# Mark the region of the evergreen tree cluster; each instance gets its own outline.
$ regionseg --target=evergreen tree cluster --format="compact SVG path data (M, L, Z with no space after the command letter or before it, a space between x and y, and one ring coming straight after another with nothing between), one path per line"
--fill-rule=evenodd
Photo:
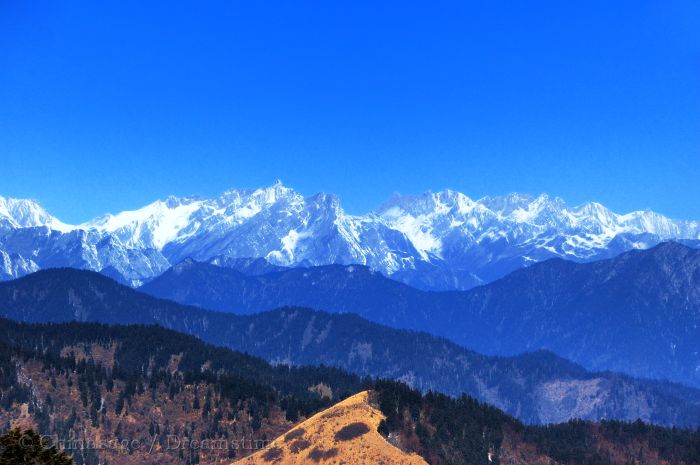
M517 438L524 444L533 445L539 454L546 456L561 464L574 465L620 465L619 458L613 457L616 450L626 456L625 464L659 463L648 460L657 455L664 463L692 465L700 464L700 429L666 428L637 422L605 421L598 423L576 420L554 425L538 426L526 425L496 409L466 396L455 398L433 393L424 395L398 382L381 380L375 384L375 400L387 419L380 426L380 433L388 437L399 437L401 445L430 459L430 464L480 464L485 465L498 464L502 443L505 433Z

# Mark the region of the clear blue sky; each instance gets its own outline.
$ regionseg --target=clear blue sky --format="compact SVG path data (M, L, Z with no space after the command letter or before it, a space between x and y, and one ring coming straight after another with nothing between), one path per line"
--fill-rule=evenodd
M168 195L214 195L230 187L259 187L279 179L307 195L321 190L339 194L347 211L364 214L395 192L414 193L451 187L474 197L518 191L559 195L572 204L595 199L618 211L651 208L674 217L700 218L700 4L696 1L409 2L256 2L107 1L89 2L0 0L0 195L36 198L64 221L77 222L102 213L136 207Z

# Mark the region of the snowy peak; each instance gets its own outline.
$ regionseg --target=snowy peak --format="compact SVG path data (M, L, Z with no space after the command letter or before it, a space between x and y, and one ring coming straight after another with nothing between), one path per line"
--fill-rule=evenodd
M495 214L483 205L474 201L464 194L451 190L445 190L435 193L427 193L420 196L405 196L395 195L391 200L380 207L375 213L389 226L405 234L419 252L422 258L427 260L431 256L443 259L443 247L448 236L461 235L471 241L474 231L495 219Z
M239 209L248 210L241 217L249 217L266 207L279 203L297 203L304 200L302 196L292 189L285 186L278 180L272 185L267 187L255 189L232 189L225 192L219 197L213 200L222 208L231 208L228 213L232 214Z
M525 224L548 226L556 226L566 222L566 206L564 201L560 197L551 198L546 194L541 194L536 197L525 194L512 193L505 196L495 197L484 197L477 202L486 208L494 214L499 220Z
M131 247L142 247L160 249L170 242L179 238L191 223L191 216L201 207L202 202L195 199L179 199L172 196L163 201L159 200L138 210L121 212L115 215L106 215L81 225L81 229L92 230L112 234L119 238L123 243Z
M434 193L430 192L417 196L394 194L390 200L381 206L376 212L381 216L395 216L400 212L414 216L429 215L464 214L472 210L476 204L473 200L461 193L448 189Z
M550 199L548 195L542 194L525 205L512 211L508 218L520 223L547 224L555 225L565 218L563 214L566 208L564 202L559 198Z
M581 218L585 221L595 222L602 225L611 226L618 222L619 216L599 203L595 202L589 202L571 210L572 215L577 218Z
M502 217L508 217L516 210L525 210L534 199L532 196L525 194L511 193L504 196L493 197L487 196L480 199L478 203Z
M46 227L60 231L68 231L74 228L62 222L52 216L37 202L33 200L7 198L0 196L0 222L4 221L10 226L14 228Z
M143 247L161 250L167 245L176 242L182 242L209 228L219 229L238 225L279 203L291 203L304 201L302 196L285 186L279 181L269 187L252 190L228 190L217 198L205 199L198 197L179 198L171 196L164 200L160 200L134 211L127 211L112 215L107 215L83 224L82 228L116 235L122 242L132 247Z
M667 240L700 241L700 223L691 221L676 221L647 210L618 215L595 201L571 208L562 199L544 194L537 196L516 193L476 200L451 189L414 196L395 195L373 212L360 216L346 214L337 195L320 193L306 197L279 182L257 189L231 189L214 198L190 197L168 197L135 210L106 215L75 227L61 223L33 201L0 198L0 250L6 277L50 266L69 266L120 273L127 282L139 282L160 274L164 269L187 258L201 261L263 258L273 265L287 267L334 264L359 264L418 287L429 289L463 289L499 278L512 270L553 257L584 261L613 256L629 249L647 248ZM24 231L35 226L47 227L51 234L37 232L31 240Z

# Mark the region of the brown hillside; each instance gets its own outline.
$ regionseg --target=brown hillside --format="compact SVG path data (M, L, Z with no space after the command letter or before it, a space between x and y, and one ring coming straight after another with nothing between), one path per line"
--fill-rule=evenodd
M378 464L391 465L428 465L419 455L406 453L390 444L377 431L380 421L385 418L381 412L370 404L368 391L363 391L313 416L273 441L267 449L235 462L235 465L289 465L317 463L331 465L374 465Z
M90 392L85 396L86 404L81 400L81 392L88 391L83 376L75 372L61 372L34 359L14 358L19 385L29 388L33 394L29 401L0 407L0 432L14 427L31 428L45 432L52 443L57 444L77 459L76 463L100 463L112 465L181 465L187 463L206 465L226 464L257 449L292 426L276 405L261 417L259 425L254 425L245 399L235 404L222 395L217 384L204 382L188 383L177 370L167 385L161 381L151 385L141 381L118 413L116 407L120 394L126 390L126 383L118 378L110 389L105 382L96 384L98 400L102 405L91 420L92 401ZM91 359L96 354L105 360L111 359L110 348L93 345L67 348L63 355L80 360ZM0 389L0 400L7 393ZM205 405L211 405L211 412L206 412Z

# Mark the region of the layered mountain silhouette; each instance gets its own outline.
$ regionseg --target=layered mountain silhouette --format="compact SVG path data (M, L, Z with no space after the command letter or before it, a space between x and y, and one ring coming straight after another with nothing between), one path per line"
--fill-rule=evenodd
M350 314L334 314L298 308L289 308L252 315L239 315L208 311L149 296L117 283L97 273L70 269L44 270L17 280L0 284L0 310L5 317L26 322L88 321L115 324L155 324L196 336L208 342L257 355L274 362L334 365L358 374L398 379L423 390L431 389L457 395L465 392L500 407L526 421L536 423L561 421L574 417L593 419L616 418L632 420L642 418L653 423L678 425L697 424L700 420L700 391L675 384L635 379L610 373L593 373L548 353L543 352L508 358L482 356L446 340L423 333L388 328Z
M305 464L309 463L474 465L509 464L588 464L628 465L637 461L649 465L687 465L697 463L700 432L691 429L665 428L638 422L607 421L596 423L578 421L542 426L525 425L501 411L464 395L456 399L435 393L422 394L396 381L363 379L334 368L271 365L258 358L209 345L196 338L154 326L109 326L92 323L24 324L0 318L0 416L7 427L32 428L53 444L62 443L77 465L178 463ZM14 464L26 455L3 435L3 446L13 448L2 463Z
M548 350L593 370L613 370L637 376L672 380L700 386L700 250L669 241L647 250L630 251L613 258L590 263L582 263L553 259L524 268L490 284L461 292L426 292L399 283L361 266L332 266L295 269L258 276L247 276L234 270L188 261L181 263L141 288L146 293L216 310L250 313L290 305L304 306L334 312L351 312L373 321L394 327L420 330L439 335L482 353L497 355L512 355L527 351Z

